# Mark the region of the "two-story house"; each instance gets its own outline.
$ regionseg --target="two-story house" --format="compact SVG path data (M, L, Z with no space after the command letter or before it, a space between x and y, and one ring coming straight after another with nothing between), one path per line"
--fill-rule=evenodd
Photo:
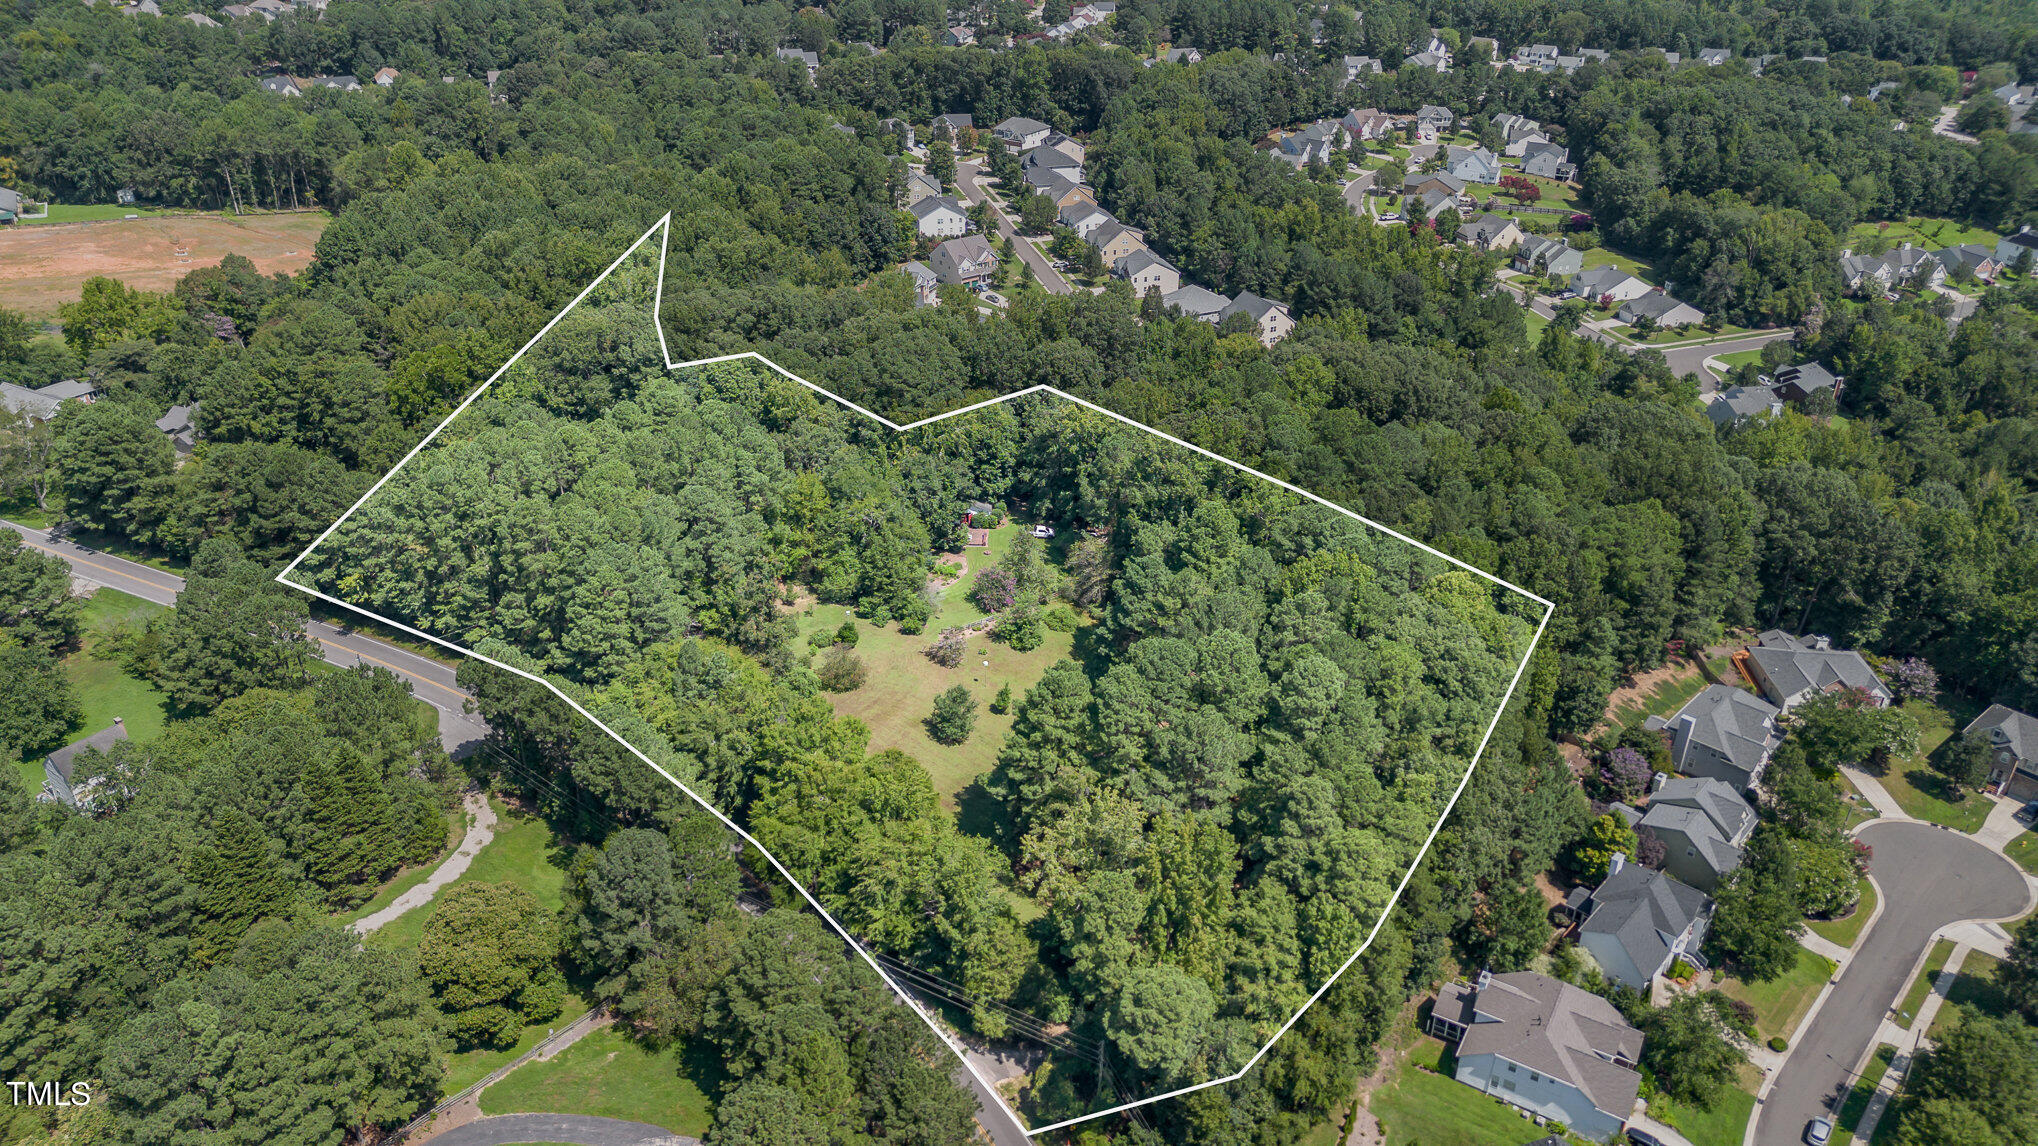
M1681 773L1718 780L1739 791L1756 785L1782 735L1776 727L1777 706L1745 690L1722 684L1710 684L1667 721L1651 716L1644 725L1652 730L1670 732L1672 765Z
M1698 952L1711 919L1712 901L1705 893L1616 854L1604 882L1588 893L1579 887L1567 898L1566 907L1582 921L1577 935L1608 978L1647 994L1655 978L1680 958L1698 968L1706 965Z
M1664 871L1688 885L1711 894L1742 861L1742 847L1758 822L1754 809L1733 786L1711 777L1687 778L1679 777L1666 780L1653 795L1637 827L1650 829L1665 846Z
M1964 735L1986 737L1993 751L1988 783L2004 796L2016 800L2038 800L2038 719L2000 704L1993 704L1966 727Z
M1830 638L1820 635L1798 639L1778 630L1769 630L1759 635L1757 645L1747 649L1744 663L1752 681L1770 701L1786 712L1802 702L1824 692L1847 689L1858 690L1879 708L1893 702L1894 696L1857 651L1832 649Z
M1450 983L1439 991L1428 1022L1429 1033L1456 1045L1455 1079L1528 1112L1563 1123L1579 1135L1605 1143L1621 1133L1637 1097L1640 1079L1637 1068L1644 1036L1603 998L1548 976L1526 971L1501 974L1481 972L1474 983Z

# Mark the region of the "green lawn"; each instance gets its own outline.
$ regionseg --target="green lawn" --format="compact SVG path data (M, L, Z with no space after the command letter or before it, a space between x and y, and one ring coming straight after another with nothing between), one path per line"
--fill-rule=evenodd
M1869 1062L1863 1069L1842 1105L1836 1120L1836 1130L1833 1136L1834 1146L1845 1146L1853 1140L1852 1131L1859 1123L1882 1077L1897 1053L1896 1047L1888 1044L1880 1044Z
M1970 834L1981 827L1994 804L1987 798L1970 791L1953 800L1949 786L1928 766L1928 757L1951 736L1956 726L1956 717L1937 704L1914 699L1904 701L1902 707L1916 719L1920 727L1919 752L1907 760L1894 761L1879 780L1908 815Z
M124 620L140 621L168 610L161 606L116 590L101 588L87 598L83 615L84 637L81 648L60 658L60 669L69 680L84 715L57 743L42 745L24 753L19 768L30 792L40 791L43 781L43 759L48 752L111 727L117 717L124 721L131 740L148 741L161 733L166 719L166 696L149 682L129 675L117 663L92 657L96 630Z
M567 857L542 817L518 813L500 800L490 797L498 818L493 838L452 886L467 882L510 882L529 890L548 911L556 912L562 907ZM436 902L405 914L367 937L366 943L386 949L415 949Z
M1756 348L1717 356L1718 360L1730 371L1746 364L1759 364L1762 360L1763 348Z
M1858 223L1847 232L1846 239L1857 246L1869 238L1882 237L1894 247L1906 241L1931 250L1967 243L1984 243L1993 247L2000 237L1999 233L1982 228L1967 226L1950 220L1927 218Z
M2008 844L2004 853L2012 860L2034 875L2038 875L2038 831L2026 831Z
M1368 1107L1380 1123L1384 1141L1396 1145L1419 1142L1420 1146L1514 1146L1544 1133L1520 1115L1516 1109L1442 1073L1431 1071L1455 1069L1442 1042L1424 1035L1415 1046L1393 1080L1372 1095Z
M20 221L24 224L49 223L61 223L123 219L129 215L152 216L167 214L163 210L138 206L50 204L47 217L25 218Z
M1808 920L1807 925L1810 930L1832 943L1851 949L1876 908L1877 898L1873 884L1864 877L1859 882L1861 896L1852 914L1838 920Z
M2002 961L1996 957L1978 950L1970 950L1963 959L1960 967L1947 991L1946 997L1928 1030L1928 1035L1936 1039L1958 1022L1959 1006L1972 1005L1984 1014L2001 1017L2011 1014L2014 1008L1996 984L1996 975Z
M1531 309L1524 307L1523 315L1528 343L1533 346L1540 342L1543 332L1549 324L1549 320L1544 318L1537 314Z
M516 1113L560 1113L612 1118L660 1125L675 1134L701 1137L712 1123L712 1103L703 1085L703 1070L713 1070L714 1060L708 1055L683 1056L673 1051L653 1052L630 1040L612 1026L592 1031L548 1061L527 1063L484 1091L480 1103L485 1115Z
M1928 954L1925 964L1898 1005L1899 1011L1896 1021L1901 1028L1908 1029L1924 1000L1930 992L1939 971L1944 965L1955 945L1953 940L1943 938L1937 940Z
M949 670L924 655L943 629L982 620L985 615L966 599L979 574L1007 552L1021 527L1010 524L992 532L989 554L982 547L968 550L969 573L943 589L940 607L921 635L902 634L895 623L882 628L858 620L859 639L854 651L868 669L865 685L850 693L826 693L838 714L859 718L871 731L870 751L899 748L927 768L946 808L956 811L956 796L993 765L1014 716L989 712L989 702L1009 682L1016 703L1053 663L1071 654L1075 635L1047 630L1040 648L1020 654L1001 642L982 636L970 639L962 665ZM948 746L933 741L923 724L938 694L959 683L970 690L979 704L974 732L962 745ZM819 605L797 618L796 651L811 651L806 638L818 629L835 630L849 614L839 605Z
M1766 982L1748 982L1738 979L1726 980L1719 985L1725 993L1752 1006L1756 1010L1758 1038L1765 1041L1773 1037L1791 1037L1803 1016L1838 966L1834 961L1807 949L1800 948L1796 965L1788 973Z
M1748 328L1725 323L1716 331L1708 330L1694 326L1687 330L1671 329L1659 329L1644 337L1628 324L1616 324L1610 331L1632 342L1651 346L1735 337L1755 332Z
M51 515L46 511L36 506L32 498L26 497L17 498L0 498L0 519L9 520L36 530L47 530L52 523Z
M1624 271L1652 285L1660 285L1661 281L1652 264L1618 253L1603 247L1583 251L1583 265L1587 268L1610 265L1618 267Z
M1755 1095L1745 1086L1725 1089L1709 1111L1674 1103L1662 1096L1651 1099L1648 1104L1651 1115L1679 1130L1696 1146L1740 1146L1755 1104Z

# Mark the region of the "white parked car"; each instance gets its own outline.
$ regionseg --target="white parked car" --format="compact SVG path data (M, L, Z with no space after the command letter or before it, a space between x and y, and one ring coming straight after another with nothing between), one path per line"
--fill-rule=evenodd
M1055 535L1055 530L1050 525L1040 524L1032 527L1030 531L1031 536L1038 539L1052 539Z

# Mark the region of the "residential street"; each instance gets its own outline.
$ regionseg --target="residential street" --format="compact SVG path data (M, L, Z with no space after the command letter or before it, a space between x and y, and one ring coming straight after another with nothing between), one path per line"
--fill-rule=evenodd
M307 626L308 633L319 642L321 658L344 668L362 662L383 667L412 684L415 695L438 710L441 738L449 752L462 756L489 731L483 721L463 710L469 695L458 687L452 667L340 626L313 619ZM0 520L0 524L21 534L30 547L64 558L71 566L75 581L109 587L158 604L173 605L185 582L179 576L58 539L15 522Z
M550 1114L513 1114L477 1119L425 1140L436 1146L504 1146L515 1143L571 1143L580 1146L698 1146L698 1139L670 1134L664 1127L593 1116Z
M1374 213L1368 210L1366 201L1368 193L1375 181L1377 170L1370 169L1353 174L1350 183L1342 190L1342 196L1353 212L1363 217L1372 217Z
M1875 850L1869 867L1880 896L1881 913L1858 944L1835 985L1803 1028L1757 1110L1748 1139L1752 1146L1788 1146L1800 1142L1809 1119L1827 1111L1854 1082L1856 1068L1870 1051L1879 1027L1916 972L1937 931L1962 920L2009 917L2024 910L2032 897L2023 874L2004 857L1966 836L1928 824L1893 820L1866 824L1857 836Z
M1045 256L1029 242L1018 237L1013 221L994 200L992 208L998 220L998 234L1002 237L1011 237L1020 256L1033 270L1035 276L1050 293L1069 294L1073 288L1054 270ZM978 182L981 169L978 160L958 161L956 183L967 202L973 205L986 197Z
M1773 341L1793 337L1793 329L1782 328L1731 339L1668 348L1660 350L1675 375L1699 375L1701 394L1716 390L1718 380L1702 365L1707 358L1762 347ZM1529 310L1548 321L1555 317L1554 309L1540 297L1528 296L1524 288L1502 277L1497 283L1520 301L1527 297ZM1603 331L1581 327L1582 333L1606 344L1632 353L1644 348L1615 338Z

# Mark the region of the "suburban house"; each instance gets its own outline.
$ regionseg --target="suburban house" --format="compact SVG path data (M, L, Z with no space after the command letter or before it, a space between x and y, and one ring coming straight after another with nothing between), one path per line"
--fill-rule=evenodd
M1451 175L1468 183L1494 184L1499 181L1501 174L1500 158L1483 147L1465 147L1453 145L1447 148L1444 170Z
M1421 195L1433 190L1441 189L1449 192L1454 197L1463 194L1467 185L1465 181L1443 172L1411 173L1404 178L1403 195Z
M199 403L172 405L164 416L155 421L156 428L170 437L174 450L181 455L189 455L194 451L197 437L196 423L199 411Z
M1086 145L1080 141L1057 131L1051 131L1043 145L1073 160L1078 167L1086 158Z
M1620 1133L1637 1097L1640 1077L1636 1069L1644 1036L1607 1000L1558 979L1527 971L1495 975L1482 971L1474 984L1450 983L1439 991L1428 1022L1429 1034L1456 1044L1456 1079L1510 1104L1564 1124L1577 1134L1605 1143Z
M1180 271L1166 260L1149 250L1141 249L1118 259L1111 265L1111 273L1114 277L1125 280L1132 286L1135 297L1143 298L1150 290L1158 290L1163 297L1181 289L1182 283Z
M1333 152L1343 147L1348 142L1345 130L1339 121L1323 120L1303 129L1283 136L1277 143L1276 157L1299 169L1312 162L1328 162Z
M1070 178L1081 180L1082 159L1050 145L1044 144L1027 151L1021 158L1021 172L1031 172L1039 170L1061 170Z
M1611 264L1582 270L1572 277L1569 288L1578 296L1598 304L1620 303L1643 296L1655 288Z
M879 125L881 130L895 135L906 149L910 150L916 147L917 142L915 128L908 122L895 116L881 120Z
M932 126L935 137L953 140L962 129L973 128L973 116L969 113L946 113L935 117Z
M1458 209L1458 194L1439 186L1432 186L1417 193L1412 192L1407 195L1403 210L1405 216L1412 219L1419 215L1424 219L1435 220L1447 211Z
M1698 968L1706 965L1698 951L1710 920L1712 901L1704 893L1616 854L1604 881L1589 893L1575 888L1565 903L1574 916L1580 918L1579 938L1609 979L1647 994L1656 976L1680 958Z
M217 28L222 26L218 21L203 13L197 12L184 13L183 18L197 26Z
M1219 321L1219 317L1230 304L1230 300L1200 286L1189 285L1163 296L1162 302L1165 307L1181 310L1186 315L1214 324Z
M1576 165L1568 161L1568 148L1544 141L1529 143L1523 147L1521 168L1524 174L1560 181L1569 181L1576 176Z
M1651 47L1646 51L1655 53L1661 56L1669 67L1674 69L1682 63L1682 57L1680 53L1657 47Z
M263 91L291 97L302 96L302 90L293 78L286 75L277 74L260 78L260 86Z
M1459 233L1459 239L1488 251L1502 251L1511 250L1521 243L1523 237L1518 222L1512 218L1487 213L1465 223Z
M1900 287L1933 288L1944 282L1946 268L1933 254L1906 241L1897 248L1880 255L1854 255L1851 250L1843 251L1839 261L1843 288L1848 290L1885 291Z
M1450 56L1446 51L1425 50L1405 58L1404 65L1427 71L1445 73L1449 72Z
M1944 248L1931 253L1950 273L1964 267L1975 279L1985 282L1992 282L2003 267L1996 258L1995 249L1985 244L1971 243Z
M1394 117L1375 108L1349 110L1339 121L1349 137L1359 141L1371 141L1391 135L1396 129L1396 121Z
M1653 321L1656 328L1665 329L1699 323L1705 318L1704 313L1696 308L1659 291L1652 291L1629 300L1621 305L1616 314L1617 320L1632 325L1644 317Z
M1380 60L1367 56L1352 56L1348 55L1341 58L1347 84L1356 81L1363 75L1383 73L1383 66Z
M917 261L907 261L901 271L913 281L917 306L929 306L938 305L938 296L937 289L940 284L939 276L929 267Z
M1101 258L1106 266L1115 266L1117 261L1139 251L1147 249L1142 232L1113 220L1097 227L1087 240L1098 249Z
M1518 157L1523 153L1523 149L1532 139L1547 142L1548 137L1538 122L1522 115L1510 113L1494 113L1490 119L1503 138L1503 154Z
M1779 369L1770 379L1780 399L1793 403L1801 403L1817 392L1830 389L1837 395L1843 381L1816 362L1807 362Z
M976 33L975 28L968 26L954 26L946 29L942 38L943 46L954 48L969 45L975 43Z
M1518 46L1510 58L1518 70L1532 70L1547 71L1554 67L1560 52L1558 46L1550 44L1533 44Z
M1199 50L1193 47L1179 47L1167 49L1162 58L1168 63L1193 64L1201 61L1203 55Z
M1964 734L1970 736L1985 735L1994 751L1988 783L2004 796L2014 800L2038 800L2038 719L2000 704L1993 704L1965 728Z
M99 753L110 752L115 744L129 739L123 718L116 717L111 727L63 747L49 754L44 763L44 787L39 798L48 801L59 801L72 807L79 807L82 799L89 800L90 784L83 781L75 787L72 782L79 757L88 751Z
M354 75L320 75L297 81L301 90L315 87L350 92L361 90L361 85Z
M1513 264L1516 270L1526 273L1564 277L1568 278L1583 269L1583 253L1571 247L1564 240L1545 236L1524 236L1521 244L1514 248Z
M386 66L377 70L371 78L372 82L379 86L389 87L393 85L401 73L393 67Z
M2038 235L2027 223L2015 233L1999 239L1995 247L1994 258L2000 268L2013 269L2019 257L2028 252L2038 258Z
M1435 133L1449 130L1456 123L1457 115L1452 109L1438 105L1424 105L1419 108L1416 117L1418 128L1423 128Z
M1715 47L1701 49L1697 55L1698 62L1707 66L1718 66L1724 64L1730 59L1732 54L1729 49Z
M1115 220L1111 214L1093 203L1078 201L1060 209L1057 216L1059 225L1072 229L1080 239L1089 240L1098 228Z
M1738 867L1742 860L1742 847L1758 822L1754 810L1731 785L1710 777L1668 779L1652 796L1638 827L1651 830L1665 845L1664 870L1685 884L1709 893L1715 891L1726 875Z
M1084 184L1068 177L1073 173L1064 169L1037 169L1035 173L1030 173L1027 182L1033 186L1034 193L1048 197L1058 210L1080 202L1095 203L1094 193Z
M934 247L929 261L940 283L965 285L989 280L995 276L999 261L996 251L981 234L950 239Z
M1815 695L1838 689L1862 690L1879 707L1887 706L1895 698L1858 652L1832 649L1829 637L1817 636L1799 639L1773 629L1759 635L1758 644L1746 650L1745 661L1749 677L1770 701L1786 712Z
M811 84L820 65L820 59L817 53L795 48L778 48L775 53L775 59L796 62L802 64L807 72Z
M943 195L942 183L930 175L916 171L908 173L906 184L906 198L909 206L927 198Z
M64 402L75 401L88 404L96 400L100 392L93 384L81 380L67 379L35 389L30 389L11 383L0 383L0 405L12 412L21 414L31 422L42 422L54 417Z
M1644 725L1653 731L1669 731L1671 738L1671 759L1676 770L1687 775L1718 780L1739 792L1755 785L1782 736L1775 723L1779 707L1745 690L1724 684L1710 684L1668 720L1652 716Z
M962 204L952 197L941 195L922 197L912 202L908 209L915 219L917 232L923 237L950 238L964 235L970 227L969 218Z
M1291 332L1295 324L1286 304L1264 298L1243 290L1218 316L1219 323L1234 314L1242 313L1250 316L1257 330L1260 341L1267 346L1272 346Z
M1784 403L1775 386L1765 385L1745 386L1733 385L1713 394L1705 404L1707 417L1717 426L1728 427L1739 425L1761 415L1781 415Z

